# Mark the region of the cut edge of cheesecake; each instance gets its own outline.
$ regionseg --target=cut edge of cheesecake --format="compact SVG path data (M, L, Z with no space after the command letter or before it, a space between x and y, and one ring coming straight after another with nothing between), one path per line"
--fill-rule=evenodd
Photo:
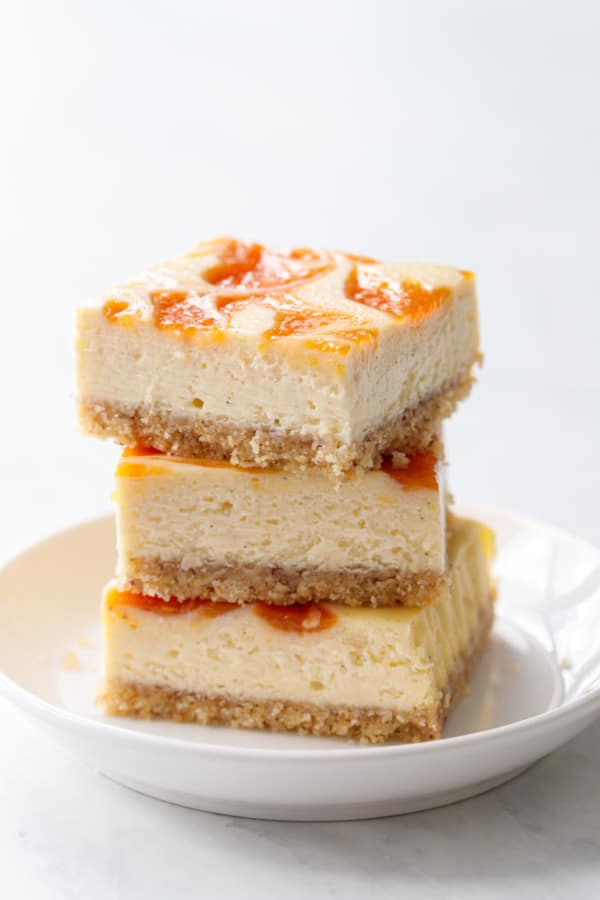
M355 469L374 469L384 453L409 452L430 446L443 420L469 391L474 366L480 362L476 285L473 273L447 266L418 263L384 264L347 254L298 248L285 252L225 238L207 242L96 298L78 311L76 343L80 421L84 432L129 444L142 442L174 455L228 460L239 466L324 468L337 478Z
M444 466L432 452L415 453L398 467L390 457L384 467L341 481L334 490L324 474L231 466L230 462L172 457L144 447L126 448L117 467L114 497L117 506L118 584L120 590L162 598L183 600L197 598L243 604L259 602L281 605L319 601L350 606L421 606L433 601L446 585L446 500Z
M452 705L466 690L472 671L487 640L493 621L493 608L482 620L469 650L461 659L446 689L442 692L438 703L418 709L407 715L398 714L392 710L373 707L300 703L281 698L267 701L241 700L222 695L209 696L192 691L182 691L159 685L148 685L116 679L107 680L99 699L108 715L133 716L144 719L161 718L183 723L286 732L323 737L337 737L373 744L395 742L413 743L440 739Z
M217 611L209 601L193 603L182 613L177 602L121 596L113 583L105 595L104 612L107 677L100 699L107 714L169 719L205 725L222 725L345 738L370 743L439 739L453 702L462 694L494 620L495 587L488 568L493 554L493 533L475 521L452 518L449 541L451 588L437 603L421 610L347 610L327 604L287 611L257 604L255 610L223 603ZM333 646L339 646L342 660L349 654L342 668L329 657ZM229 671L232 659L239 660L240 671ZM289 633L289 615L296 635Z
M223 417L205 417L174 415L171 411L151 405L130 407L121 404L85 398L79 400L79 418L82 429L87 435L114 440L122 446L146 445L174 456L228 461L239 467L277 468L287 470L317 469L338 478L380 467L386 454L400 452L406 455L428 449L442 456L442 446L438 439L444 420L452 415L460 402L467 397L475 380L471 368L414 407L403 411L399 417L372 430L360 441L344 445L334 438L319 437L283 429L247 427Z

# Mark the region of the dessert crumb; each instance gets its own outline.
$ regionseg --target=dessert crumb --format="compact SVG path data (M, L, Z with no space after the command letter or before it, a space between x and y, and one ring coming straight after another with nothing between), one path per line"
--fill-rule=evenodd
M564 670L568 670L572 667L572 663L570 659L568 657L564 656L560 659L559 664L560 668Z
M66 653L61 662L61 667L63 671L80 671L80 663L76 653L72 651Z

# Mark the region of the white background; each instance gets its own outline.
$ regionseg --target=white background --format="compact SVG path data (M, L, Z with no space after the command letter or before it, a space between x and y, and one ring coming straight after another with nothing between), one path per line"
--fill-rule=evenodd
M598 445L600 441L600 187L600 5L590 2L263 2L105 2L5 2L1 7L0 219L2 256L0 285L1 487L0 555L4 558L54 528L107 510L115 448L80 438L74 421L72 337L73 308L89 296L206 237L223 233L280 244L313 244L370 254L387 260L428 259L475 270L479 280L485 364L477 390L448 427L451 487L460 502L499 505L546 519L600 544ZM194 895L249 896L252 891L350 898L374 888L384 898L405 888L429 897L501 897L509 890L533 897L590 896L596 896L600 869L591 836L600 832L597 796L600 731L598 726L512 785L457 808L374 824L317 827L244 823L168 808L102 782L38 738L11 710L0 705L0 892L2 896L116 898Z

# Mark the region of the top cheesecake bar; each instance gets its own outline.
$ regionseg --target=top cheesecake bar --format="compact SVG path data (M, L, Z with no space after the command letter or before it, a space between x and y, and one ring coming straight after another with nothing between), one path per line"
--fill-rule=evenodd
M182 457L226 460L238 466L293 468L317 467L339 477L358 469L378 468L384 455L396 451L408 454L432 446L442 421L469 390L478 353L478 327L474 275L446 266L422 264L383 264L367 257L301 248L283 251L220 237L145 272L78 311L78 389L80 416L84 431L129 445L141 444Z

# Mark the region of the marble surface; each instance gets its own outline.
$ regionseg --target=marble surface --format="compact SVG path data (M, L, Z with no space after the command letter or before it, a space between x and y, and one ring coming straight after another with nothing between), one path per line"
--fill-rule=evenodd
M448 429L451 488L462 503L505 507L552 522L600 544L598 447L600 443L600 309L598 263L600 57L597 51L600 8L592 2L463 2L379 3L306 0L293 8L277 2L88 2L51 4L27 0L0 8L0 33L10 36L0 57L0 77L11 87L1 111L0 236L3 249L0 349L3 421L0 445L0 559L4 559L53 530L108 510L115 448L79 438L73 416L72 310L83 298L213 233L231 233L287 244L322 244L389 258L423 258L451 262L478 271L486 361L479 386ZM315 825L243 821L175 808L130 792L87 770L37 732L22 715L0 701L0 897L32 900L281 896L443 898L597 898L600 884L600 723L511 783L479 798L443 809L382 821Z
M0 705L3 725L12 738L0 748L0 896L41 900L117 900L158 900L194 896L226 898L284 896L292 900L310 897L361 900L367 895L393 899L402 895L429 900L498 900L510 895L536 900L562 900L567 896L588 900L598 897L600 846L600 804L598 800L598 752L600 748L600 722L520 777L488 794L444 808L401 817L350 823L285 823L247 820L202 813L166 804L125 789L93 773L37 733L17 713Z

